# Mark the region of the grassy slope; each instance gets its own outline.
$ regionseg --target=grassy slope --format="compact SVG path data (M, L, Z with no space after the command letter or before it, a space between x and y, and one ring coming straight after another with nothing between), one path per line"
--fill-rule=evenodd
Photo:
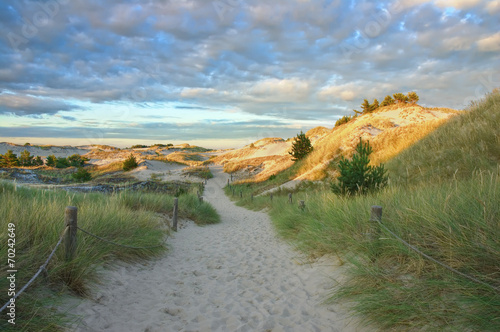
M387 163L387 168L391 176L391 180L397 183L407 183L414 184L422 182L432 182L456 178L468 178L474 170L495 170L500 161L500 93L495 93L476 105L473 110L452 119L438 130L431 134L422 141L403 152L396 158Z
M448 119L441 119L429 120L423 123L414 123L400 127L396 127L389 119L377 116L377 113L403 109L404 111L425 112L428 110L419 106L409 105L404 106L390 105L392 106L382 107L371 114L363 115L343 125L336 127L325 137L316 144L312 153L305 159L303 164L296 174L298 176L303 174L313 169L319 164L323 163L340 156L340 154L349 155L354 149L359 140L359 135L364 135L366 140L368 137L371 143L374 148L375 152L372 156L372 163L377 164L385 162L427 135L445 123ZM363 128L372 127L377 128L384 131L382 133L374 137L367 136ZM317 170L308 176L309 179L314 180L325 178L325 172L322 170ZM437 109L440 111L453 114L458 112L448 109Z
M252 202L248 195L263 184L236 186L236 191L243 190L246 195L239 203L255 209L268 208L279 233L294 242L300 248L311 255L336 254L352 263L348 280L334 289L332 300L348 300L367 322L373 322L383 330L426 331L500 331L500 296L499 292L463 278L421 257L383 231L377 246L370 243L366 234L370 232L370 207L376 204L384 207L383 223L391 230L429 255L467 274L500 289L500 182L498 165L500 94L491 96L468 113L462 114L390 161L388 167L393 181L391 186L376 194L348 199L337 198L324 186L300 188L294 195L295 205L287 205L287 195L276 196L271 204L269 197L255 197ZM306 211L299 210L296 205L297 200L306 200Z
M173 205L173 197L157 194L130 193L108 196L100 194L78 194L59 191L43 191L18 187L5 183L0 183L0 216L0 228L5 231L0 232L0 243L7 243L7 229L9 223L14 223L16 230L16 266L18 270L16 283L18 290L29 280L43 263L57 242L63 229L64 210L66 206L73 205L79 208L78 226L117 243L140 247L162 245L166 233L163 220L156 213L171 213ZM148 250L126 249L104 243L79 232L77 254L76 260L68 263L64 259L64 250L60 247L48 267L48 278L40 276L30 288L18 298L17 303L15 330L38 331L56 331L64 322L65 318L47 308L57 299L57 293L66 289L76 294L85 295L91 282L95 279L95 266L105 261L120 260L128 261L147 258L163 251L164 247ZM191 218L199 224L218 223L219 217L214 209L207 203L200 203L194 193L179 197L179 217ZM4 290L8 289L5 268L0 271L0 289ZM12 327L3 318L0 322L0 330L8 330ZM0 298L1 307L8 300L6 291L1 291ZM7 258L7 247L3 244L0 248L0 257Z

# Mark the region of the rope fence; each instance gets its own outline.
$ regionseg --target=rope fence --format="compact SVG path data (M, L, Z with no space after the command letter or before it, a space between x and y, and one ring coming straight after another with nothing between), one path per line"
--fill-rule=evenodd
M159 245L155 246L145 247L138 247L120 244L116 243L96 235L89 232L79 227L77 227L78 230L83 232L84 233L102 241L107 243L122 247L132 249L152 249L156 248L163 247L164 244Z
M381 218L382 214L382 207L378 206L372 206L372 216L370 220L371 222L375 222L395 238L406 246L414 251L423 257L433 262L454 273L474 282L482 285L495 291L500 292L500 288L491 285L474 277L459 271L436 259L426 254L397 235L386 226L382 222ZM377 241L379 236L375 236Z
M380 228L382 228L403 244L423 257L458 275L471 281L484 286L497 292L500 292L500 287L496 287L492 285L460 271L426 254L416 247L404 240L392 231L385 225L382 222L382 207L378 206L372 206L371 217L370 221L372 222L369 236L371 241L375 243L379 240ZM301 200L299 203L299 209L303 211L305 210L305 201ZM288 204L293 204L292 193L288 193ZM273 195L271 192L269 196L271 203L273 200ZM244 197L242 191L240 191L240 198ZM233 185L232 191L233 197L235 193ZM253 199L253 193L251 197Z
M75 254L76 248L76 240L77 230L102 241L114 245L131 249L139 249L143 250L159 248L164 246L165 242L160 245L145 247L138 247L120 244L106 239L78 227L77 222L77 208L69 206L65 210L65 227L61 235L59 240L45 262L25 285L0 309L0 313L4 310L22 294L35 280L46 268L58 248L64 240L65 244L65 256L67 261L72 260ZM175 198L174 205L174 220L176 220L178 208L177 207L178 202Z
M60 244L61 244L65 236L65 235L69 228L69 226L66 226L59 240L49 256L45 262L39 269L31 279L16 293L14 297L9 300L0 310L0 312L1 312L6 309L9 304L16 300L18 296L22 294L35 280L40 274L42 271L46 270L46 268L48 264L52 258Z

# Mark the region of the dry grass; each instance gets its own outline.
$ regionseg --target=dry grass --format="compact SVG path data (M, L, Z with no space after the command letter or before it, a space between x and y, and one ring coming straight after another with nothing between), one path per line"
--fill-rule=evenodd
M429 111L417 105L410 105L404 106L392 105L386 107L382 107L373 113L358 117L348 123L335 128L325 137L317 142L312 153L308 156L296 175L311 180L317 180L325 177L327 173L325 169L331 161L343 155L350 156L361 136L365 140L369 140L374 150L372 157L372 164L379 164L392 158L445 123L447 118L431 120L422 120ZM397 126L389 119L380 115L382 112L402 110L403 116L420 121L405 125ZM459 112L448 109L443 109L443 113L450 114L456 114ZM433 109L434 112L442 109Z

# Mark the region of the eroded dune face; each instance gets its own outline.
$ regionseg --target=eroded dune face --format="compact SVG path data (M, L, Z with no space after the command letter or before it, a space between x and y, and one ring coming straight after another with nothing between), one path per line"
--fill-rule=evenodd
M395 105L381 108L374 113L362 115L343 125L330 129L323 127L313 128L305 134L310 139L314 149L296 175L295 180L315 180L323 178L328 174L326 171L330 162L341 154L349 155L361 138L365 140L369 140L375 151L372 157L372 162L377 163L384 162L438 127L459 112L453 110L441 108L434 108L430 109L415 105L399 106ZM227 172L233 172L237 179L263 180L290 167L294 163L288 153L291 149L293 139L267 138L255 142L242 148L223 153L213 160L216 162L222 164Z

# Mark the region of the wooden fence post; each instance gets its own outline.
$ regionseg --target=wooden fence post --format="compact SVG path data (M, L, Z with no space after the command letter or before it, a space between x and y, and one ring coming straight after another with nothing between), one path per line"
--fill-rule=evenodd
M177 231L178 221L178 198L174 198L173 216L173 222L172 229L175 231Z
M380 227L379 222L383 221L382 220L382 210L383 210L381 206L372 206L371 209L370 227L369 234L369 238L372 243L372 247L374 252L374 258L372 258L373 261L376 256L378 256L378 247L380 235Z
M293 202L292 195L292 193L289 193L288 198L289 205L290 204L294 203Z
M68 231L66 232L64 241L65 243L66 260L69 261L73 259L76 251L77 241L77 211L78 211L77 207L69 206L65 210L65 226L69 227Z
M240 198L242 198L243 194L242 195L242 191L240 191Z
M272 194L271 192L270 197L271 203L273 200L273 192Z
M303 212L305 208L305 202L304 200L300 200L299 203L299 207Z

